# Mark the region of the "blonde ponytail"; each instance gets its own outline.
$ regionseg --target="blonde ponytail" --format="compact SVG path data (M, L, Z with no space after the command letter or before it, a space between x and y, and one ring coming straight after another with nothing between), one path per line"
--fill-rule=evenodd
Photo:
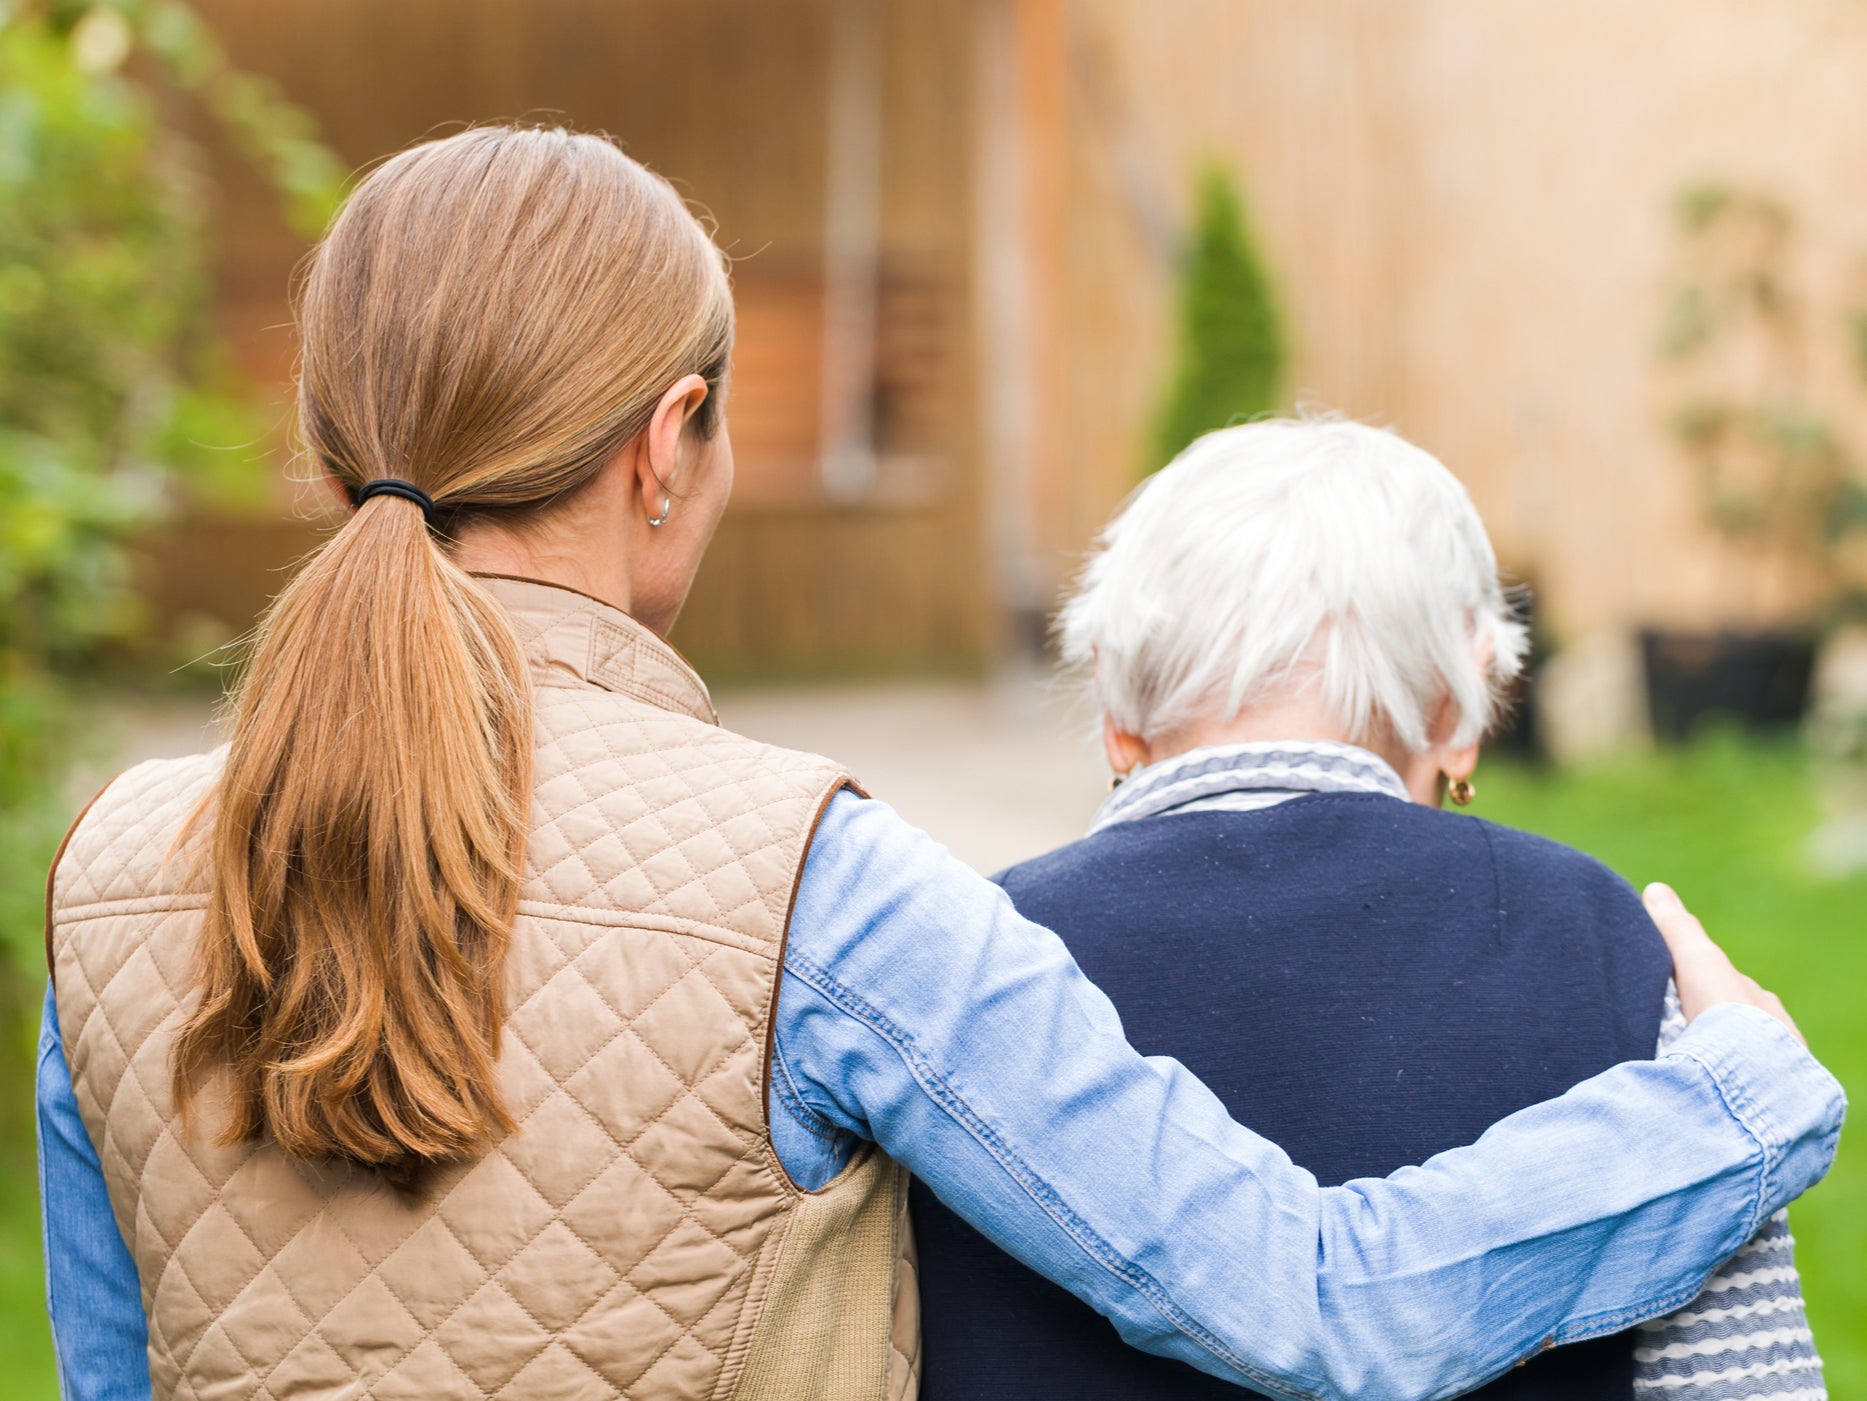
M508 1122L493 1085L502 1009L499 974L516 905L525 838L531 750L529 697L519 648L495 605L435 547L418 505L381 497L368 502L287 588L265 619L241 694L211 842L213 893L203 957L203 998L177 1043L176 1076L186 1087L218 1065L231 1071L230 1142L269 1134L293 1156L333 1154L388 1167L471 1154Z
M294 1157L341 1157L407 1180L425 1164L474 1155L512 1125L497 1091L503 963L519 898L530 800L531 710L525 661L505 615L447 556L445 530L479 511L513 519L569 497L644 426L660 394L684 373L724 376L733 318L722 259L671 188L603 140L560 131L484 128L416 148L388 162L360 186L314 258L301 303L300 423L311 455L353 493L380 477L406 478L434 501L438 534L417 500L373 495L300 572L264 618L238 695L228 761L211 809L210 894L199 956L200 1000L179 1033L172 1065L177 1100L186 1110L208 1078L224 1074L231 1107L222 1142L269 1138Z

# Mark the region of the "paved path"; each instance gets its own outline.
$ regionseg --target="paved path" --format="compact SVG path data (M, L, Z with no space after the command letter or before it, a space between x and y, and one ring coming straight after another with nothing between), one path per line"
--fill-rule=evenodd
M986 682L902 682L723 690L715 698L725 724L767 742L829 754L847 765L867 790L940 839L961 858L987 873L1080 836L1106 788L1106 771L1087 715L1055 679L1039 671L1006 674ZM195 698L156 698L115 707L103 717L104 741L71 782L74 811L115 772L140 760L194 753L215 742L209 705Z
M985 684L911 683L790 690L727 691L716 698L724 723L755 738L830 755L847 765L868 791L941 840L961 858L988 873L1081 836L1106 788L1106 769L1086 711L1046 675L1009 673Z

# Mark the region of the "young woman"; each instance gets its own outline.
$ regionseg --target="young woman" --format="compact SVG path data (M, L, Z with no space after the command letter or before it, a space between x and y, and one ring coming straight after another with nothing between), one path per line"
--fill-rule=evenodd
M1021 913L1053 928L1116 1006L1136 1047L1181 1058L1241 1121L1258 1126L1327 1184L1390 1172L1472 1138L1499 1117L1672 1040L1678 1031L1664 944L1627 883L1573 849L1437 808L1471 802L1478 749L1525 649L1482 524L1462 486L1437 460L1393 434L1347 421L1261 422L1208 434L1157 475L1113 523L1063 615L1064 652L1093 677L1112 768L1124 776L1084 839L999 877ZM1235 1389L1122 1347L1094 1314L1004 1256L937 1203L917 1194L930 1401L1237 1396ZM1670 1401L1825 1394L1782 1217L1718 1272L1706 1300L1667 1320L1539 1357L1483 1390L1496 1399L1665 1397Z
M1825 1172L1842 1112L1838 1088L1798 1043L1772 999L1739 976L1679 910L1682 985L1707 1011L1666 1058L1618 1068L1414 1173L1325 1191L1173 1064L1143 1060L1058 941L820 757L778 751L720 730L701 682L664 641L730 491L733 461L723 413L734 316L722 258L670 188L601 139L492 127L410 149L364 180L318 250L303 293L300 419L310 453L357 508L264 620L224 750L127 772L80 818L52 874L47 935L53 970L40 1074L50 1306L68 1396L906 1397L915 1391L919 1333L901 1167L914 1170L970 1222L1113 1318L1132 1342L1281 1394L1423 1396L1477 1383L1542 1345L1672 1307L1772 1211Z

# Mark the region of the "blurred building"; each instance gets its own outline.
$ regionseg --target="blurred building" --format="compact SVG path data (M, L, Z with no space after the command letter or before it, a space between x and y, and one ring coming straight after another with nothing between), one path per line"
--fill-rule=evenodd
M698 660L734 671L976 664L990 647L991 589L981 534L973 320L974 25L966 7L933 0L875 5L847 0L623 0L396 0L208 0L199 7L240 65L271 78L312 113L343 158L360 166L421 138L487 119L554 121L615 134L631 153L667 175L713 218L734 260L740 327L731 405L740 488L680 632ZM304 248L280 223L263 188L232 159L224 162L220 281L222 317L242 360L264 383L286 384L293 352L286 287ZM240 519L193 524L162 569L170 609L249 611L278 580L272 569L315 539L313 522Z
M1214 158L1239 172L1293 329L1297 399L1390 423L1440 455L1470 484L1508 565L1539 585L1555 632L1570 641L1619 636L1638 624L1770 621L1800 600L1729 567L1664 426L1667 394L1655 347L1674 239L1668 208L1680 187L1705 177L1774 191L1803 218L1798 269L1817 315L1839 316L1867 286L1867 204L1852 195L1867 152L1867 7L1853 1L1407 0L396 0L196 0L239 64L275 78L357 165L460 122L530 116L610 131L709 209L735 262L741 324L733 406L740 490L675 639L705 666L728 672L978 666L1043 611L1097 525L1135 482L1169 343L1174 257L1195 173ZM229 162L221 216L223 317L244 360L267 383L287 380L292 352L285 289L303 246L281 228L262 189ZM248 521L200 522L164 568L168 604L245 619L313 529ZM1855 373L1840 349L1815 372L1835 382Z

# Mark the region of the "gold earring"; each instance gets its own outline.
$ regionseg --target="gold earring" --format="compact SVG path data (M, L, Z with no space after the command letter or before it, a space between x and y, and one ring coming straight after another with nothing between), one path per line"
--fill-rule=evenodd
M1470 805L1476 798L1476 786L1468 779L1449 779L1448 796L1455 805L1462 807Z

